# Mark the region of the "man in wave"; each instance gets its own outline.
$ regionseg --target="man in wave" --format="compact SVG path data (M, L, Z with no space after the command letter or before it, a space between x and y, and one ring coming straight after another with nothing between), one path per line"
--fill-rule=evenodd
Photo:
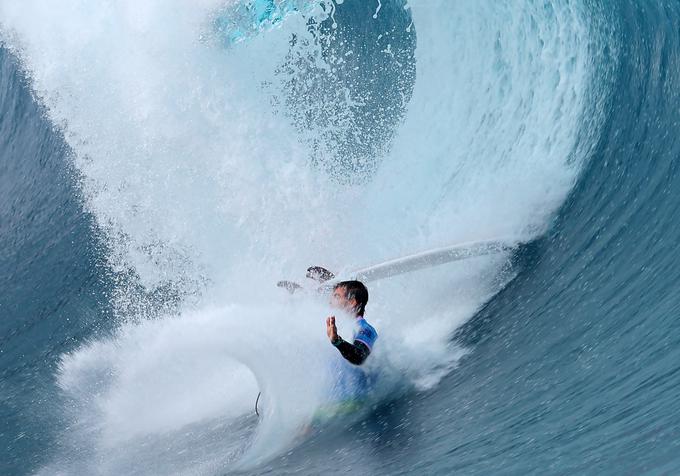
M376 331L364 318L365 307L368 300L368 291L364 284L359 281L341 281L334 286L330 302L332 307L340 309L355 317L357 327L352 339L353 343L346 341L338 335L335 320L335 316L331 316L326 319L327 333L330 341L347 361L357 366L363 364L369 355L378 336Z

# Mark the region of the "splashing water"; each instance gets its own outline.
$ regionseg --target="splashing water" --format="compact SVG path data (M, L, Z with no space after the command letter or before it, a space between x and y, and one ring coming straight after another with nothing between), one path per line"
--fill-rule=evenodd
M589 138L577 136L578 124L589 118L595 131L599 115L587 107L592 91L587 20L578 3L529 4L462 2L381 3L365 17L382 27L401 14L400 28L367 30L359 42L384 41L371 61L409 73L362 81L368 73L342 38L351 2L319 2L303 10L286 1L264 10L248 9L254 2L123 1L112 4L71 0L61 1L58 15L29 0L1 3L0 22L5 42L21 60L36 94L72 149L85 203L110 247L110 268L149 293L171 289L182 298L170 311L140 313L126 282L113 298L119 307L119 332L64 356L57 381L67 397L72 425L62 444L72 449L48 468L111 473L167 470L212 473L237 464L254 465L290 446L322 402L329 378L322 360L335 358L323 332L326 304L313 299L282 297L272 285L281 277L299 278L307 265L320 264L340 270L450 243L511 236L519 242L540 235L569 191L582 165ZM369 318L380 334L373 364L401 377L399 386L387 379L387 388L396 395L407 386L433 387L467 351L449 342L451 334L512 276L504 255L430 270L377 284L370 289ZM248 417L258 388L264 392L266 415L256 431ZM248 30L237 29L233 12L256 14ZM181 458L167 449L184 448Z

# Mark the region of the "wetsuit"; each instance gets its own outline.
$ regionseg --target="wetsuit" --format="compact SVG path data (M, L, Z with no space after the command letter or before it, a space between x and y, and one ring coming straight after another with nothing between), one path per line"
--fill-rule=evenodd
M371 352L374 344L378 336L376 330L360 315L357 320L358 329L355 334L353 339L353 343L348 342L338 336L336 340L332 342L346 360L355 365L361 365L366 359Z

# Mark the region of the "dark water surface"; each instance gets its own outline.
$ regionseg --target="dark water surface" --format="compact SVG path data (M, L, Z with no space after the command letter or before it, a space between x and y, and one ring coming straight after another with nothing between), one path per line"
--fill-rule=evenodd
M474 350L438 387L379 407L373 414L341 436L320 434L262 468L262 474L308 474L354 472L370 474L672 474L680 472L680 294L677 290L680 277L680 100L680 5L676 2L619 2L590 6L604 45L601 85L605 85L604 125L577 183L546 234L521 252L522 272L454 337ZM5 49L0 52L0 474L28 474L40 468L57 449L54 435L63 428L54 376L61 355L112 327L107 294L112 285L104 264L106 251L79 197L79 186L60 133L44 117L14 59Z

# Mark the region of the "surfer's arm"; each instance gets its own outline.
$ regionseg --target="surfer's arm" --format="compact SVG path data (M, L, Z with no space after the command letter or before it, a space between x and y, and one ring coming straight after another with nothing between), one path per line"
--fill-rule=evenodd
M335 316L331 316L326 319L327 330L327 334L331 342L340 352L343 357L351 363L355 365L361 365L366 359L370 353L370 348L365 344L359 340L355 340L353 345L341 338L337 333L337 329L335 325Z
M351 363L355 365L361 365L366 359L370 353L370 349L364 344L361 341L355 340L353 344L350 343L338 336L336 340L331 343L340 351L340 352L343 357Z

